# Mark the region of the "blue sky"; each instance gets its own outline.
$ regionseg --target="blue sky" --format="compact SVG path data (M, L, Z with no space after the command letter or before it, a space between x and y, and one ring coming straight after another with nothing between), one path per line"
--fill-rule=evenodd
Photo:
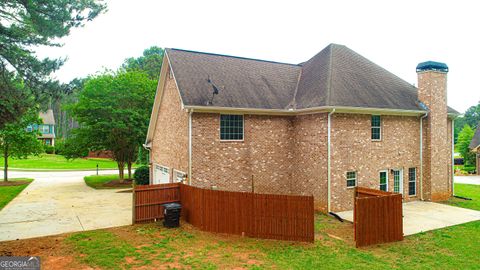
M42 57L67 57L68 61L54 76L64 82L104 70L118 68L126 57L140 56L144 49L152 45L218 53L292 63L305 62L331 42L345 45L409 82L416 85L415 67L419 62L430 60L445 62L450 68L448 83L448 104L461 112L480 101L480 87L477 83L480 41L479 33L480 19L478 15L480 4L473 1L281 1L170 1L138 0L132 1L116 0L107 2L109 10L82 28L73 30L69 36L60 41L65 45L60 48L38 48L37 54Z

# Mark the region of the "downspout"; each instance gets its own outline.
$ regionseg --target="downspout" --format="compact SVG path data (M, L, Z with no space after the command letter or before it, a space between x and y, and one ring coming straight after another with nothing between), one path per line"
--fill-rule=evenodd
M188 111L188 184L191 185L192 173L192 115L193 111L192 109Z
M428 115L428 110L426 114L420 118L420 182L420 198L422 201L424 200L423 195L423 119L427 117Z
M327 145L327 212L330 213L331 211L331 115L335 112L335 108L333 108L333 109L328 115Z
M451 142L452 146L451 152L452 150L452 157L451 155L452 163L452 195L455 196L454 179L454 118L452 118L451 131L451 137L452 141Z

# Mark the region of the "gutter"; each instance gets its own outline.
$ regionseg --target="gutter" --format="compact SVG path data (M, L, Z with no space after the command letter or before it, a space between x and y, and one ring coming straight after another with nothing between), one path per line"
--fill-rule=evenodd
M191 110L188 110L188 184L191 185L192 173L192 119L193 109L189 109Z
M423 119L427 117L428 115L428 110L427 113L420 118L420 182L420 198L423 202L424 199L423 194Z
M285 109L272 109L250 108L235 108L229 107L207 106L199 106L185 105L185 109L193 109L197 112L227 113L229 112L274 115L297 115L318 113L327 112L334 110L338 113L352 113L377 114L394 115L417 116L427 113L425 110L407 110L397 109L375 108L356 107L340 106L323 106L308 108L297 109L293 108Z
M328 125L327 146L327 212L330 213L331 211L331 115L335 112L335 108L334 107L332 111L328 113Z
M454 179L454 119L452 119L451 130L451 140L452 138L451 144L452 144L451 148L452 153L451 160L452 164L452 195L455 196Z

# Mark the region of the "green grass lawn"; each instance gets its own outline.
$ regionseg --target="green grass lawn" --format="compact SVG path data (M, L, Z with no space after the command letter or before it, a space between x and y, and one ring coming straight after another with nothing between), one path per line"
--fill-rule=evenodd
M203 232L184 222L181 228L167 229L159 224L143 224L69 234L45 238L38 244L39 240L23 240L7 243L0 243L0 250L17 255L14 251L24 246L37 250L46 270L60 262L52 259L49 265L48 258L60 255L77 268L112 269L370 269L480 269L480 221L473 222L418 234L406 237L404 241L361 248L354 248L353 227L350 223L342 223L331 217L321 214L316 214L315 227L315 243L298 243L282 241L256 239L238 236ZM456 184L456 194L474 199L461 207L477 209L480 196L477 188L470 185ZM456 204L455 200L447 203Z
M0 186L0 210L4 207L12 200L24 189L29 185L27 184L22 184L24 185L12 186ZM28 181L30 184L33 180L34 179L21 178L17 178L13 179L9 179L9 181ZM4 179L0 179L1 182Z
M131 187L131 182L127 182L123 184L115 184L111 186L106 186L104 185L112 181L114 181L119 179L119 175L91 175L93 176L88 176L84 177L84 180L87 185L93 188L98 189L120 188L126 188ZM127 174L125 174L125 177L127 177Z
M9 166L12 170L13 168L22 169L50 169L77 170L75 169L82 170L88 169L95 170L98 163L100 169L117 169L117 163L109 159L93 158L68 160L60 155L48 154L44 154L39 156L32 156L26 159L9 159Z
M315 222L316 240L314 244L244 238L238 236L215 234L200 231L184 223L180 229L167 229L155 224L138 225L108 230L100 230L73 234L65 240L77 255L81 263L104 269L133 268L155 268L160 265L166 269L229 269L233 268L244 269L480 269L480 221L473 222L405 237L405 241L372 246L358 249L354 247L352 224L341 223L331 217L317 213ZM456 184L455 188L458 195L472 198L474 200L458 202L454 199L446 203L479 210L480 186Z
M466 208L468 208L480 211L480 185L460 184L455 184L455 195L456 195L472 199L473 200L465 200L456 198L452 198L448 201L445 203L455 206Z

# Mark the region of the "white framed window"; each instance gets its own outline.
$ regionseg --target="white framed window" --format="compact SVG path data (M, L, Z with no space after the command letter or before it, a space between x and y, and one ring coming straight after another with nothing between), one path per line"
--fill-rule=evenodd
M379 189L383 191L388 191L388 172L387 170L383 170L379 172Z
M220 140L227 141L243 141L244 137L244 115L222 114L220 116Z
M185 173L174 169L174 173L173 177L174 177L173 181L176 182L182 182L185 178L186 174Z
M28 125L26 130L28 131L26 132L32 132L33 131L33 127L30 125Z
M381 140L381 119L380 115L372 115L371 118L371 138L373 141L377 141Z
M40 125L40 132L43 133L50 133L50 129L49 125Z
M408 177L408 192L409 196L415 196L416 194L416 168L409 168Z
M356 186L357 180L357 173L354 171L350 171L346 173L346 182L347 188L351 188Z

